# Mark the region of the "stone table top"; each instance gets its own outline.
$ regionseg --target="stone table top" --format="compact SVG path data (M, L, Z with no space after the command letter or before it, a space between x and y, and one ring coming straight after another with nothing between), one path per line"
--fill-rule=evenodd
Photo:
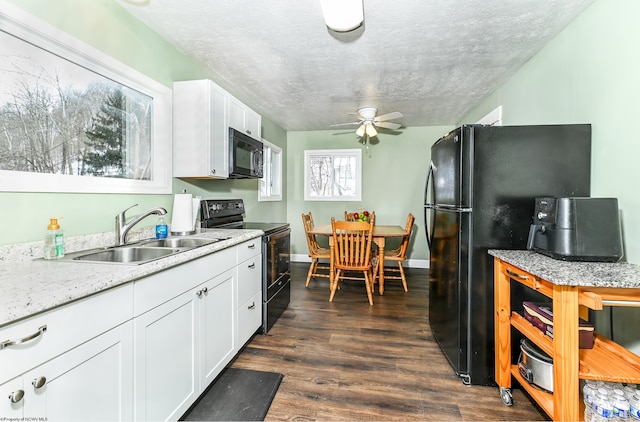
M558 285L626 288L640 288L640 266L623 262L614 263L594 262L573 262L554 259L533 251L523 250L488 250L489 254L545 280Z

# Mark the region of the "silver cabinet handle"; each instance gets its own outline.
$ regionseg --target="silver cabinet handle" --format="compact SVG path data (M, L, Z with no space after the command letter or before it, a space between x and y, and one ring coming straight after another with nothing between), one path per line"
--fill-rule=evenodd
M17 403L21 401L23 399L24 395L24 390L16 390L9 395L9 399L11 403Z
M252 304L248 306L248 309L254 309L255 307L255 302L252 302Z
M248 129L246 131L247 134L251 135L251 131L252 130Z
M248 268L252 269L256 267L255 263L252 263L248 265Z
M207 293L209 288L205 287L204 288L200 290L197 292L196 293L198 297L201 297L202 295Z
M216 172L216 169L212 169L211 172L213 174L217 173Z
M255 249L255 244L251 244L247 246L249 249Z
M46 381L46 377L42 376L34 379L32 382L33 387L37 389L42 388L45 384L47 380Z
M0 350L1 350L7 347L24 343L35 339L39 337L47 330L47 326L45 325L40 327L36 333L32 334L21 339L15 340L7 340L0 343Z

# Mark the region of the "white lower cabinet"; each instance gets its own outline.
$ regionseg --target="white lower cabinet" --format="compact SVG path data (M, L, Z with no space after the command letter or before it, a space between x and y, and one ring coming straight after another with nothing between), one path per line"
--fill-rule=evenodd
M236 348L234 331L234 294L233 290L236 283L235 270L229 270L204 284L200 291L202 291L199 303L199 316L198 321L200 325L199 332L200 374L200 392L205 389L234 357Z
M133 290L131 285L124 285L1 328L0 339L4 345L0 349L0 416L56 421L84 421L99 420L130 421L133 417L133 351L132 308Z
M134 308L143 313L134 318L135 360L135 419L142 421L176 420L186 412L193 403L234 357L237 350L235 329L236 325L236 306L237 253L235 247L190 262L136 282L138 287L135 291ZM163 291L175 291L176 286L191 287L186 291L158 305L162 298L153 294L157 288Z
M176 420L185 412L198 395L195 374L197 358L196 343L196 310L198 298L189 290L134 319L135 328L134 333L135 367L134 379L135 409L135 421L153 421Z
M243 244L238 247L238 258L240 262L238 266L238 279L236 285L236 305L237 319L236 340L237 348L236 352L238 352L259 328L262 322L262 260L260 239Z
M257 330L261 321L261 259L259 238L214 253L27 319L0 328L0 416L9 419L34 418L51 421L88 421L97 420L120 421L153 421L176 420L182 416Z
M15 418L55 421L90 421L94 420L131 421L133 417L133 371L132 322L129 321L51 360L0 386L0 398L6 398L0 407L0 415Z
M260 292L249 300L238 307L237 312L237 338L238 352L245 344L256 332L262 323L262 293Z

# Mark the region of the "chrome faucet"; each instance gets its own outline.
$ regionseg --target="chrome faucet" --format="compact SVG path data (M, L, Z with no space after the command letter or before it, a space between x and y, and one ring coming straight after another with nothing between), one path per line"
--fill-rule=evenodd
M137 203L120 212L115 218L116 224L116 246L126 245L126 238L128 233L135 225L148 216L155 214L156 215L163 215L167 214L166 208L156 207L148 210L132 220L127 224L125 215L126 211L138 205Z

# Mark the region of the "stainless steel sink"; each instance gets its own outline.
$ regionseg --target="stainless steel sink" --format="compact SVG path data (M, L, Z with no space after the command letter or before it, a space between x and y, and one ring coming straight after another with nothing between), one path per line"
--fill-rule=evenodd
M175 237L173 238L168 238L155 240L143 241L139 242L138 245L146 247L179 248L194 248L214 243L223 239L199 238L183 238Z
M78 252L66 255L64 259L74 262L101 263L108 263L130 265L138 265L158 259L224 240L229 238L192 238L170 237L163 239L150 239L123 246L118 246L110 248Z
M173 248L160 248L138 247L119 247L111 249L103 250L96 252L92 252L72 257L70 258L75 261L126 264L140 264L181 252L183 249Z

